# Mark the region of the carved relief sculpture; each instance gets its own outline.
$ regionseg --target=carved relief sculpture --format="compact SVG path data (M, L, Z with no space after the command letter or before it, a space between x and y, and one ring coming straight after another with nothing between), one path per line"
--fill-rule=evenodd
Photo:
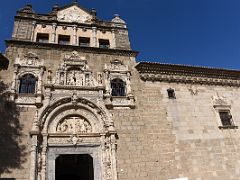
M64 59L64 63L60 65L56 73L56 75L54 83L56 85L60 85L79 86L89 86L94 87L92 86L97 86L97 83L94 78L87 64L87 62L84 57L80 57L78 53L75 51L74 51L69 55L70 54L65 55Z
M65 133L78 134L90 133L92 132L92 128L89 122L82 118L78 117L70 117L65 119L60 123L58 124L57 129L56 131L61 133Z

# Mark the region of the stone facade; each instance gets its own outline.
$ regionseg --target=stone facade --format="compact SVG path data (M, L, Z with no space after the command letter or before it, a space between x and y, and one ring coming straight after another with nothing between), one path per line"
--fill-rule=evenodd
M18 11L15 19L12 39L7 41L5 56L9 61L8 69L0 72L1 80L10 87L0 95L7 97L10 102L16 103L19 113L18 121L21 128L15 137L17 141L18 155L11 146L11 141L1 141L0 160L0 178L13 178L17 180L55 180L55 163L58 156L66 154L88 154L93 158L94 180L166 180L179 178L193 180L226 180L230 179L237 180L240 176L239 130L240 116L238 109L240 105L240 71L222 69L143 62L136 63L137 52L131 49L129 41L126 23L116 14L111 22L101 20L97 18L95 9L88 11L75 2L65 7L54 6L52 12L46 15L34 13L31 5L27 5ZM11 160L11 156L5 156L7 151L12 151L13 156L17 162ZM2 128L9 119L1 119ZM0 134L2 139L7 136L8 132ZM4 162L13 162L10 165Z

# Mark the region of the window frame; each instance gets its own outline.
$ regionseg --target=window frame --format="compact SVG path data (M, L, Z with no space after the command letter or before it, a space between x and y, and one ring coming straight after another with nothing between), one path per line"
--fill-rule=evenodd
M110 47L110 43L109 39L98 39L99 47L100 48L105 49L109 49ZM107 44L104 44L105 43Z
M120 78L116 77L116 78L111 79L110 83L111 91L111 96L114 97L126 97L126 82ZM115 89L114 90L113 85L115 85ZM115 81L117 82L114 82Z
M229 105L216 105L214 106L217 118L218 126L219 129L238 129L238 126L235 124L233 114L232 116L231 110L231 106ZM221 118L220 113L222 112L228 112L229 116L231 116L231 117L230 121L231 125L224 125Z
M58 37L58 44L63 45L70 45L71 41L71 36L69 35L65 35L59 34ZM69 40L66 40L67 39ZM69 43L66 43L67 42Z
M90 42L91 42L90 37L80 37L78 38L78 44L80 47L90 47ZM84 41L86 40L86 42L83 42L82 44L80 40L82 39ZM86 43L86 42L88 42Z
M167 90L168 98L171 99L176 99L175 90L171 88L170 88L168 89ZM172 94L171 95L173 96L170 96L170 94L171 92Z
M37 36L36 36L36 42L38 42L38 43L49 43L49 34L48 33L37 33ZM40 39L44 39L43 41L39 41ZM45 35L47 38L44 37ZM39 37L39 36L41 36ZM44 38L45 38L45 39Z
M38 78L37 80L36 76L30 73L27 73L23 75L19 78L19 84L18 93L21 95L32 95L36 94L37 86ZM25 76L27 76L25 80L26 82L23 82ZM32 81L30 80L35 80L33 84L33 82L34 81L30 82ZM32 76L31 77L31 78L28 77ZM25 85L23 84L25 83Z

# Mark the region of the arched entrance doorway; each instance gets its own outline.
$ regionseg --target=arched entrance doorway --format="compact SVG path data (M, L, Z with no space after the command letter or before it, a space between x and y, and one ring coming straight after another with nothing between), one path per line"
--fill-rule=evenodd
M78 97L75 93L70 97L65 97L55 101L41 112L36 119L37 120L33 127L34 131L31 135L32 141L31 161L30 172L30 180L70 180L80 179L87 180L117 180L116 163L116 133L111 116L103 107L99 107L92 102L86 99ZM65 164L69 164L66 167ZM37 123L38 121L42 123Z
M55 170L55 179L58 180L94 180L93 158L88 154L68 154L66 155L60 155L56 160L55 165L56 163Z

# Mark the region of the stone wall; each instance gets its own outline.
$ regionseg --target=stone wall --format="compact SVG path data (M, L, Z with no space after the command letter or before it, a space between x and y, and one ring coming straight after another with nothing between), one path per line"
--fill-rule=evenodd
M114 111L114 115L119 137L118 144L118 169L119 179L163 180L181 177L186 177L197 180L204 179L220 179L224 180L229 179L238 179L240 167L238 148L239 148L239 136L238 129L219 129L218 118L212 103L212 97L218 94L227 98L231 104L231 113L236 126L239 124L238 99L240 91L236 88L230 87L219 87L199 85L181 84L153 82L140 82L141 89L135 88L136 102L137 106L135 110L131 110L127 111L119 110ZM176 99L169 99L167 93L167 89L171 87L175 89ZM193 91L197 92L194 96Z

